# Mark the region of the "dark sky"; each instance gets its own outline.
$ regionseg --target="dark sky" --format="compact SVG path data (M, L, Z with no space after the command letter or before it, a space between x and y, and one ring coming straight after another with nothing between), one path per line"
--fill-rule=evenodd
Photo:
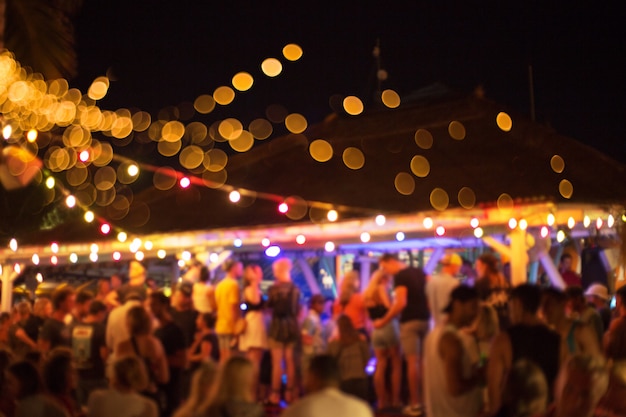
M238 96L234 104L199 120L210 122L226 117L237 117L244 121L263 116L267 105L278 103L290 111L304 114L314 124L331 112L328 101L332 94L357 95L365 101L372 96L376 86L372 48L380 38L383 68L390 74L383 87L395 89L401 96L436 82L467 93L482 84L487 97L527 114L529 110L528 65L533 64L537 120L554 127L557 131L601 149L626 163L626 73L624 15L613 2L592 2L500 1L399 1L371 2L333 1L294 1L290 2L178 0L173 2L136 0L87 0L75 22L80 76L72 83L85 91L94 78L108 73L116 79L101 105L104 109L139 108L156 114L160 109L188 101L229 83L233 74L244 70L256 77L253 89ZM297 42L305 52L300 62L285 63L282 75L270 80L260 72L260 62L267 57L280 57L283 45Z

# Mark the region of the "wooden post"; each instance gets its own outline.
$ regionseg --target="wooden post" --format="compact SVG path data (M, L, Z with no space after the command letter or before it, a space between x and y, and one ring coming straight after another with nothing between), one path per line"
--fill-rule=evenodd
M511 284L514 286L527 282L527 272L528 256L526 248L526 231L516 228L510 233L511 241L511 274Z
M2 281L1 308L1 312L10 312L12 304L13 286L13 281L17 278L19 274L15 272L11 265L0 265L0 276Z

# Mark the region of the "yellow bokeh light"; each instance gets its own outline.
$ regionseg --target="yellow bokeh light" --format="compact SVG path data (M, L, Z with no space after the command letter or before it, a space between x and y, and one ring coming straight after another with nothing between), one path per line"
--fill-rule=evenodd
M429 175L430 169L430 165L428 160L424 157L420 155L415 155L412 159L410 164L411 170L417 177L423 178Z
M289 115L285 119L285 125L290 132L296 134L302 133L306 130L307 126L307 121L305 117L300 114L294 113Z
M192 169L196 168L201 165L204 159L204 151L198 146L194 145L190 145L185 147L179 154L179 161L184 168L188 169Z
M228 157L226 153L219 149L212 149L206 152L203 160L203 164L207 170L213 172L217 172L223 170L226 166L228 161Z
M446 191L440 188L434 188L430 195L430 202L433 208L439 211L444 211L448 207L449 203L449 197Z
M207 171L202 174L203 183L209 188L217 189L223 186L226 182L227 178L227 171L223 169L215 172Z
M282 51L285 58L290 61L296 61L301 58L303 54L303 50L302 49L299 45L295 44L289 44L284 47Z
M243 131L243 127L242 123L238 120L233 118L229 118L224 120L219 124L218 131L221 136L228 140L232 140L237 139L241 135Z
M269 138L273 132L273 128L270 122L265 119L260 118L252 121L250 124L248 129L256 139L263 140Z
M174 142L162 141L158 143L157 148L160 154L164 156L169 157L176 155L180 151L182 144L180 140Z
M229 141L231 148L238 152L246 152L251 149L254 144L254 139L253 135L249 132L244 130L239 136L238 138L233 140Z
M395 108L399 107L401 102L400 97L396 91L392 90L389 89L382 92L381 97L383 103L386 107L391 108Z
M565 167L565 163L562 157L558 155L555 155L551 158L550 163L552 170L556 173L561 173L564 171Z
M94 80L89 88L87 93L88 97L94 100L100 100L105 97L108 91L109 85L109 79L106 77L99 77Z
M133 114L131 118L134 131L141 132L146 131L150 127L151 121L151 116L148 112L140 111Z
M299 220L303 218L307 213L308 209L308 205L306 201L302 198L298 196L288 196L284 202L288 205L288 210L285 214L289 219L294 220Z
M101 191L109 190L114 187L117 177L115 169L109 166L99 168L96 172L94 176L94 184L97 189Z
M448 126L448 130L450 137L456 140L461 140L465 139L466 133L466 132L465 128L461 122L456 121L452 121Z
M184 126L181 122L177 121L171 121L166 123L163 127L161 131L161 136L164 141L168 142L172 142L172 143L180 141L180 140L184 134L185 130Z
M410 195L414 192L415 188L415 182L413 177L409 173L401 172L396 175L394 182L395 187L398 192L403 195Z
M363 153L360 149L353 147L349 147L344 150L342 157L344 163L349 169L357 170L363 167L365 162L365 158Z
M571 198L573 194L573 185L569 180L565 179L563 179L559 184L559 191L562 196L567 199Z
M503 112L498 113L498 114L496 118L496 122L498 126L501 130L505 132L509 132L512 128L512 119L507 113Z
M33 142L34 142L37 140L38 134L37 130L33 129L30 129L27 133L27 140L32 143Z
M423 129L418 129L415 134L415 141L418 146L422 149L426 150L431 148L433 144L433 137L431 133L427 130Z
M161 167L154 173L153 178L153 182L156 189L163 190L168 190L172 188L176 184L177 180L177 175L176 170L170 167Z
M503 193L498 197L497 202L497 206L499 210L506 212L512 210L514 207L514 202L512 198L509 194L505 193Z
M466 209L470 209L474 207L476 202L476 197L474 191L468 187L464 187L460 189L457 197L459 203L462 207Z
M270 77L275 77L279 75L282 71L282 66L281 62L277 59L273 58L267 58L261 63L261 68L264 74Z
M213 98L217 104L224 105L224 106L229 104L233 101L235 97L235 93L233 89L227 86L221 86L216 89L213 94Z
M343 104L344 110L351 115L358 115L363 112L364 106L362 102L358 97L354 96L349 96L343 99Z
M326 162L332 158L333 154L333 149L329 142L322 139L319 139L312 142L309 147L309 153L313 159L319 162Z
M216 104L214 98L210 95L202 95L198 97L194 102L194 106L195 110L202 114L207 114L214 110Z
M238 72L232 79L232 84L234 88L240 91L245 91L249 90L252 86L254 82L253 76L246 72Z

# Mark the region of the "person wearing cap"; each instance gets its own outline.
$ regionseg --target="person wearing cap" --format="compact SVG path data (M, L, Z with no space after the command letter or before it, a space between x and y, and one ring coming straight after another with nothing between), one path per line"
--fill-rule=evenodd
M589 325L594 331L597 337L598 342L601 346L601 343L604 332L601 318L595 308L589 305L586 301L583 289L579 286L568 286L565 290L568 300L567 310L568 310L570 318L577 320L586 325Z
M610 299L607 287L605 285L598 283L594 283L589 286L585 292L586 299L591 306L595 308L601 319L603 327L603 332L606 332L609 328L612 316L611 311L608 305L609 299Z
M478 415L482 407L482 395L481 384L483 380L483 369L478 368L478 352L469 348L475 346L469 334L460 330L473 323L478 314L479 304L478 292L474 288L464 285L459 285L450 292L448 304L441 310L448 315L426 337L424 349L424 396L426 408L426 415L430 417L473 417Z
M171 315L173 320L180 328L183 331L186 348L189 348L193 342L196 331L196 323L199 313L195 308L193 301L193 283L186 281L181 281L176 287L175 293L172 298L172 306Z
M118 306L125 302L128 292L134 292L140 295L140 301L145 301L147 297L147 288L145 283L147 275L145 267L139 261L132 261L129 263L128 274L129 282L120 286L117 290L111 291L107 297L104 303L115 306Z
M431 314L431 329L445 322L446 314L443 310L448 304L451 291L459 285L459 281L456 277L459 273L463 264L462 258L457 253L450 253L443 256L440 262L441 268L438 274L433 275L426 285L425 289Z

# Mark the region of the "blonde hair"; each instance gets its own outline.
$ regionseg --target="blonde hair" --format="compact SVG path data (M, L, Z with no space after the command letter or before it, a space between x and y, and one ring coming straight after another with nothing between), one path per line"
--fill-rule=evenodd
M272 269L275 279L281 281L287 281L292 267L292 263L290 259L286 258L280 258L274 261L272 265Z
M363 297L366 304L372 305L376 304L380 301L379 292L379 287L387 276L381 271L377 269L372 275L367 286L363 292Z
M210 391L213 386L218 372L216 364L212 360L207 360L202 362L199 368L194 372L192 377L189 395L187 399L176 411L173 415L173 417L189 417L197 415L199 408L206 399Z
M339 301L342 305L346 305L350 300L353 294L357 293L357 285L359 282L359 275L357 271L352 270L345 273L341 281L339 289Z
M130 389L137 392L145 390L149 386L149 381L144 362L139 358L135 356L125 356L116 360L113 365L113 383L118 387L124 389Z
M474 326L474 332L477 338L482 341L485 341L493 339L499 330L499 319L496 311L491 305L481 304Z
M248 402L253 401L251 388L253 383L254 373L254 368L252 362L247 358L240 356L231 356L222 367L218 377L213 386L209 395L203 405L199 407L199 415L209 415L211 410L219 409L232 400Z
M42 298L38 298L34 303L33 310L33 314L37 316L41 317L45 315L47 306L51 304L51 300L47 298L43 297Z

